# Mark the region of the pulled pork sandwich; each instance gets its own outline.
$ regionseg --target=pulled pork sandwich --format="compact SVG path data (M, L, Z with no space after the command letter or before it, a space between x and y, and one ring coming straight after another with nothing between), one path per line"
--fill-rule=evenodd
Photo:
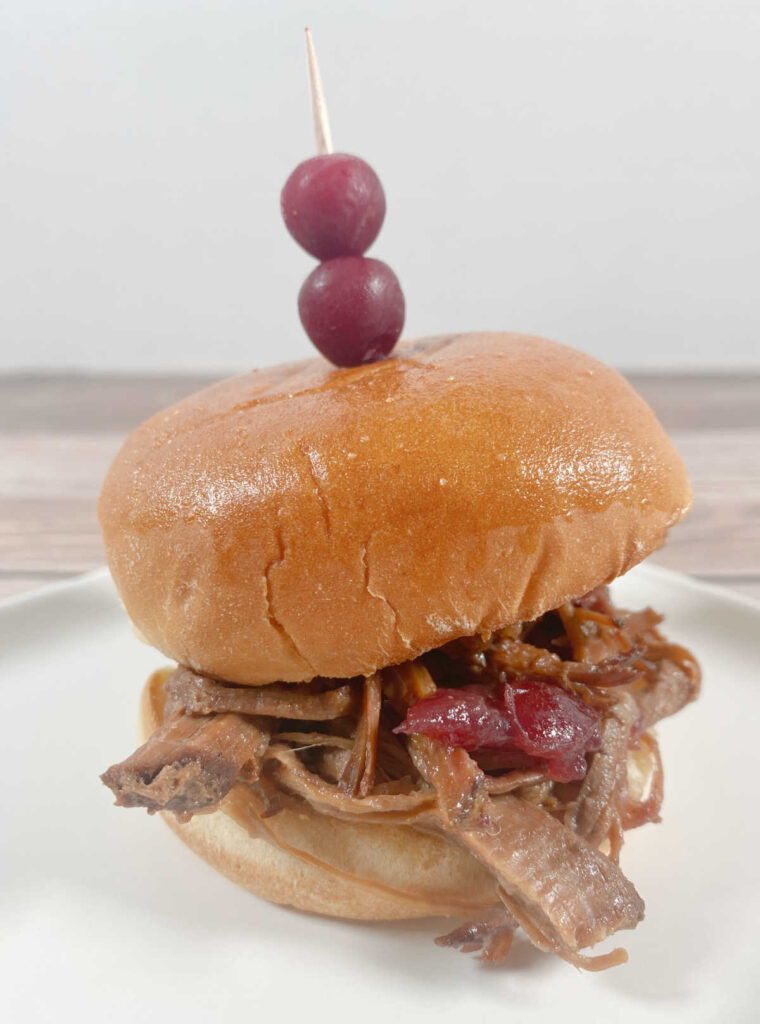
M605 585L655 550L692 501L684 467L650 409L617 373L580 352L541 339L509 334L471 334L407 343L392 360L337 371L319 359L259 371L215 385L154 416L129 438L106 478L99 508L110 568L129 615L142 637L178 664L149 679L140 705L144 746L102 775L120 805L158 811L189 846L228 877L269 900L341 918L389 919L445 915L465 921L439 941L499 962L519 925L535 945L591 970L623 962L624 950L594 957L581 951L643 919L644 903L617 863L625 830L658 819L664 781L653 726L696 697L700 672L690 653L664 638L656 611L616 609Z

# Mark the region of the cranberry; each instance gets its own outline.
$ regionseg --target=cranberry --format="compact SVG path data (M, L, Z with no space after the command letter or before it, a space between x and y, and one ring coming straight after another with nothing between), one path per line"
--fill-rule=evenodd
M518 679L494 687L478 684L458 688L442 689L409 708L406 718L396 731L429 735L451 746L460 746L479 755L490 754L485 760L494 768L529 763L541 765L554 780L564 782L582 779L586 772L585 754L600 747L600 713L556 685L531 679Z
M475 684L460 688L440 688L432 695L421 700L408 709L406 718L397 731L405 733L423 733L449 745L471 750L482 748L500 748L509 743L512 736L512 727L492 687L479 684Z
M373 169L358 157L340 153L331 153L307 159L297 166L288 179L281 192L281 210L286 225L293 238L309 253L321 260L329 260L337 257L362 255L376 239L384 219L386 207L385 195L379 179Z
M338 366L353 366L382 359L389 354L399 337L404 323L405 301L396 274L384 263L374 259L358 257L342 257L322 263L307 277L299 293L298 304L300 318L308 336L323 355Z
M589 750L598 749L601 742L600 714L582 701L553 684L531 680L516 680L504 683L499 687L502 703L515 729L514 745L524 753L545 760L550 776L558 781L571 781L585 776L586 766L583 755Z

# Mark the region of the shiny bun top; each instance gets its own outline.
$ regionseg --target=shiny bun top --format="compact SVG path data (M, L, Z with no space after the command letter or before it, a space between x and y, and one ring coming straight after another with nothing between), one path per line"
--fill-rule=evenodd
M685 468L651 410L618 373L580 352L540 338L506 333L480 333L428 339L399 345L397 359L337 371L319 358L258 371L213 385L149 419L127 440L107 475L99 506L108 562L128 613L149 642L177 661L223 679L249 685L357 675L409 659L453 639L532 618L626 571L660 545L668 528L685 514L692 500Z

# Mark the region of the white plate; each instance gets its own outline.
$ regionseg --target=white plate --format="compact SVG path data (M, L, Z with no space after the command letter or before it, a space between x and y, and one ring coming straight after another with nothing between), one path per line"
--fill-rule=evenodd
M168 1022L339 1021L546 1021L552 1024L595 1021L756 1021L760 997L757 774L760 718L760 606L663 570L640 567L614 586L619 602L631 606L650 604L667 613L667 633L699 654L707 682L700 702L660 727L666 774L665 822L629 833L622 864L648 903L646 920L635 932L618 935L630 952L629 965L598 975L584 974L519 942L502 969L485 969L475 960L431 944L442 924L366 925L322 919L269 905L240 890L192 855L157 818L114 808L97 774L133 747L137 698L145 676L162 658L136 641L105 573L7 602L0 610L0 692L2 696L0 904L0 1019L15 1022L129 1022L160 1019Z

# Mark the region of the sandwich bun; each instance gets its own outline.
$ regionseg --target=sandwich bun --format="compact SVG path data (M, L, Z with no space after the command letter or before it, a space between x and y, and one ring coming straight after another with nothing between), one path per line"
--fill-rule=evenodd
M108 563L128 613L147 642L180 663L230 682L252 685L326 677L352 677L413 658L453 639L528 620L623 573L661 544L668 528L687 512L692 499L684 466L652 412L620 375L587 355L539 337L481 332L400 344L396 358L351 369L334 369L320 358L258 371L214 385L148 420L127 440L108 473L99 505ZM205 836L205 818L191 832Z

